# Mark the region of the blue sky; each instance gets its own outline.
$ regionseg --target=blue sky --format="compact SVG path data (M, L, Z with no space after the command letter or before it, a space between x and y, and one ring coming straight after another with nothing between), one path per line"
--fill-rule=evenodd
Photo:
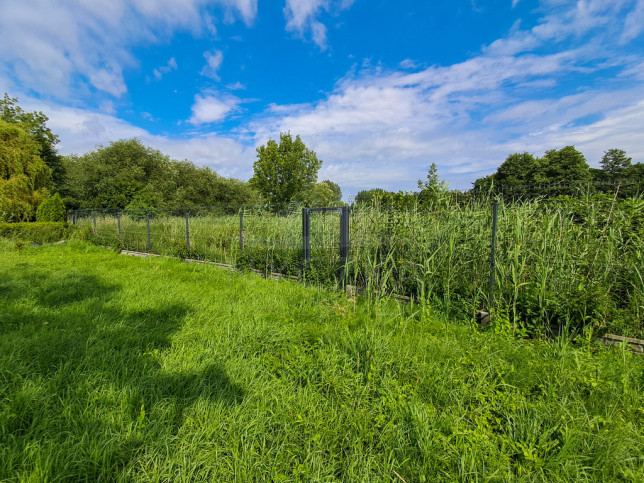
M117 139L134 137L174 158L209 166L222 175L246 179L251 176L256 147L286 131L297 134L324 160L319 178L338 182L347 196L372 187L411 191L433 162L452 188L467 189L475 179L492 172L510 153L527 151L539 156L547 149L573 144L585 154L590 165L597 166L604 150L622 148L636 161L644 162L644 0L456 0L445 2L409 0L4 0L0 20L0 90L20 99L23 108L42 110L50 117L49 127L61 137L61 154L81 154Z

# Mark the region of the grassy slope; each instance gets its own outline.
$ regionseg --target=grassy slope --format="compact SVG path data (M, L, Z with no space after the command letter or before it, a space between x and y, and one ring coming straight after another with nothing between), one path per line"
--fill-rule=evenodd
M194 480L325 480L368 481L397 480L394 471L409 482L463 479L500 480L644 480L644 359L620 350L516 340L445 321L432 314L405 315L402 307L382 303L353 305L342 298L288 282L275 282L205 266L183 265L175 260L129 258L80 243L16 250L0 240L0 480Z

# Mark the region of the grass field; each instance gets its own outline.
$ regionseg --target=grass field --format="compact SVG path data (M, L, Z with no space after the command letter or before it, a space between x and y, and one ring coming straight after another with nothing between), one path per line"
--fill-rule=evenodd
M545 342L512 338L501 325L484 332L468 323L443 319L429 307L404 306L384 300L351 302L343 296L294 283L265 280L257 276L159 258L133 259L81 242L16 249L16 244L0 240L0 481L454 481L644 481L644 359L619 348L608 349L591 343Z

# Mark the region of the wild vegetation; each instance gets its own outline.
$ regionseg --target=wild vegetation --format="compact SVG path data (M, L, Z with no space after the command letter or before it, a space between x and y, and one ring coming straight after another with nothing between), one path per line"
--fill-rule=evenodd
M502 324L485 331L415 305L351 302L342 296L291 282L277 282L206 266L181 264L171 259L121 257L103 248L77 243L17 249L14 243L0 240L0 479L12 481L160 481L179 480L202 481L460 481L466 480L537 481L641 481L644 477L644 359L625 350L584 343L575 347L566 339L547 343L510 337Z
M5 239L14 241L23 246L28 243L53 243L60 242L70 237L73 231L73 227L65 222L32 222L6 223L0 222L0 239Z
M408 296L437 307L456 317L473 317L477 310L493 308L495 317L503 321L518 335L543 336L564 333L592 335L610 330L623 335L640 336L644 335L644 259L642 250L644 235L644 200L594 193L583 196L500 203L493 283L490 287L492 212L491 199L457 203L447 195L438 200L429 211L426 204L402 211L378 205L352 207L350 223L350 255L344 282L364 287L368 292ZM294 207L289 213L277 213L260 208L220 208L216 211L205 209L189 213L189 247L186 235L186 218L172 213L152 213L149 248L145 213L125 212L117 219L115 213L81 212L76 222L82 237L115 247L222 262L263 271L299 275L303 272L302 211ZM339 216L334 213L311 215L311 264L304 273L307 280L333 286L340 269L339 248ZM243 221L243 240L240 240L240 221Z

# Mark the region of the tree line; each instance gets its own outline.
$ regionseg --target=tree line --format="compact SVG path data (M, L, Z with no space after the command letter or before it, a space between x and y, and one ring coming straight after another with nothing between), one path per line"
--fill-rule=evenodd
M422 206L431 208L450 199L462 202L480 196L502 198L512 200L530 199L538 197L573 196L581 192L608 192L615 193L620 197L628 197L644 193L644 163L634 163L624 150L615 148L605 151L600 162L600 168L591 168L582 153L573 146L567 146L563 148L547 150L544 156L539 158L527 152L510 154L494 173L476 180L468 191L449 190L446 183L439 179L436 165L432 164L429 169L426 180L418 180L418 191L403 191L393 192L378 188L358 192L355 198L355 204L370 204L377 202L382 206L400 209Z
M633 195L642 191L644 176L644 163L633 163L624 150L615 148L605 151L600 162L600 168L590 168L582 153L573 146L567 146L559 150L553 149L546 151L544 156L539 158L527 152L510 154L497 169L495 173L475 181L473 190L477 192L487 192L512 197L529 197L568 194L571 187L588 185L599 191L620 191L623 196Z

